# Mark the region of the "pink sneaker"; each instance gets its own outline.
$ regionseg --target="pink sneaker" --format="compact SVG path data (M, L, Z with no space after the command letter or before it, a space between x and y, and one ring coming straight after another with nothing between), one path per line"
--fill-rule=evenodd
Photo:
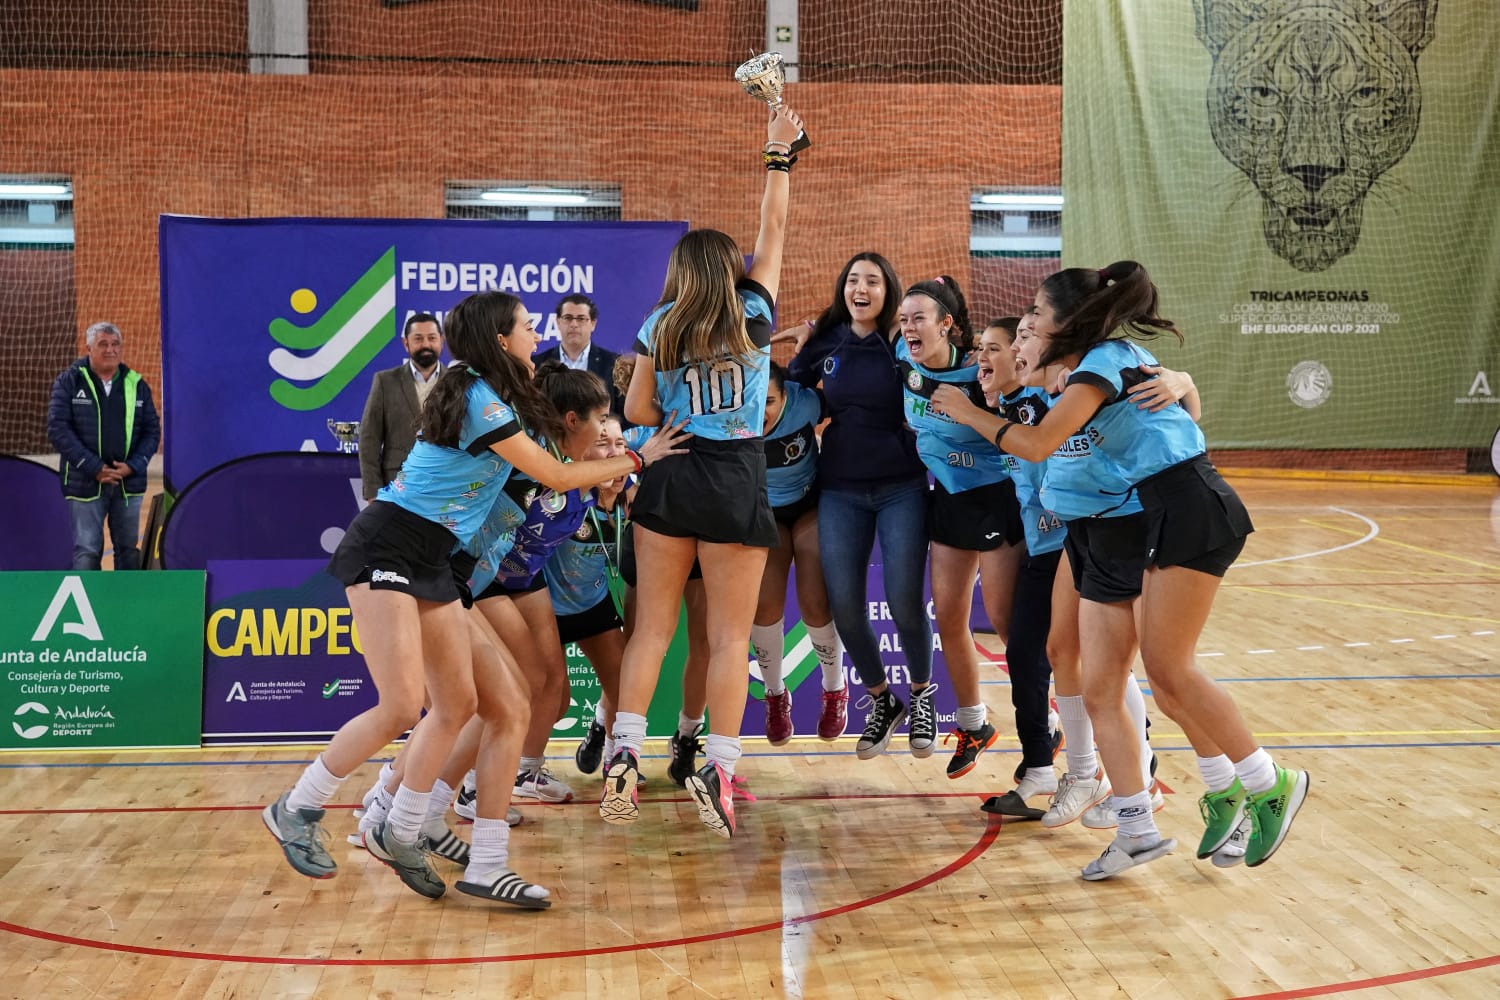
M821 709L818 724L818 735L821 740L832 742L844 735L847 723L847 713L849 697L848 688L844 687L836 691L823 691Z
M698 809L700 819L712 832L726 839L733 837L736 827L733 802L733 783L718 764L711 761L687 779L687 786Z
M766 714L766 734L771 745L779 747L788 743L794 734L794 727L791 715L792 700L789 689L778 695L767 692L765 696Z

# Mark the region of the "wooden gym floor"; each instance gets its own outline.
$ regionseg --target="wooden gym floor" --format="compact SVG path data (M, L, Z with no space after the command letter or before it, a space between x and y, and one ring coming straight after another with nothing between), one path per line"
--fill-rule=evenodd
M529 807L510 844L516 869L553 889L555 907L539 914L496 908L453 892L436 903L419 898L342 838L355 825L349 810L375 775L371 764L348 781L328 821L340 877L319 883L294 875L261 825L258 809L293 780L313 748L0 756L0 995L19 997L813 997L1432 998L1500 996L1500 720L1500 503L1492 479L1420 484L1234 477L1260 527L1223 588L1200 648L1202 666L1226 682L1253 727L1279 759L1311 770L1312 794L1285 847L1263 868L1221 871L1191 856L1200 830L1193 756L1171 722L1158 714L1153 734L1169 796L1159 822L1181 845L1174 855L1107 883L1083 883L1077 870L1104 847L1107 833L988 820L976 807L984 796L1008 788L1017 744L1003 739L965 780L944 779L945 753L920 762L901 752L858 763L851 736L834 747L803 738L778 751L753 741L740 768L756 801L739 803L741 835L724 843L703 830L688 799L664 780L665 745L649 743L641 821L632 828L605 827L594 810L595 782L576 775L569 744L554 744L554 769L581 793L573 805ZM1010 721L1004 675L997 667L985 692L998 723Z

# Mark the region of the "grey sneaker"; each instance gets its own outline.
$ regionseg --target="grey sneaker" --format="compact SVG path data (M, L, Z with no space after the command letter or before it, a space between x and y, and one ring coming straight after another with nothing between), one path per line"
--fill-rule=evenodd
M262 811L262 818L267 828L280 844L288 862L297 872L311 878L321 879L332 878L337 874L337 865L322 844L323 831L320 824L326 812L321 809L289 810L286 803L289 792L284 794Z
M1139 847L1134 843L1138 838L1117 834L1115 838L1100 856L1082 870L1081 877L1086 880L1103 880L1162 857L1171 852L1177 846L1174 839L1164 838L1149 846Z
M436 875L429 864L423 837L414 843L404 843L394 837L387 822L367 832L365 836L365 847L370 854L395 871L404 884L419 894L434 899L442 896L446 889L446 883Z

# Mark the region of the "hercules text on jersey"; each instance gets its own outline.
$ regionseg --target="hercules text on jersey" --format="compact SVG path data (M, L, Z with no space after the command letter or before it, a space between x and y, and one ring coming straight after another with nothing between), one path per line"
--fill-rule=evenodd
M419 439L406 459L397 478L378 492L377 499L388 501L449 529L462 545L468 543L479 530L513 467L490 450L490 446L523 430L516 415L484 380L476 380L468 389L458 448L444 447Z
M784 387L785 403L777 423L767 431L765 442L768 494L772 508L789 506L804 497L811 488L817 473L817 451L816 426L824 417L824 406L820 392L789 381Z
M655 373L657 398L664 414L676 413L676 420L688 419L686 431L702 439L730 440L760 437L763 428L767 387L772 308L771 296L762 286L746 277L736 286L742 302L747 331L756 351L746 357L724 357L711 361L695 362ZM636 353L648 356L654 355L656 324L673 304L669 303L654 310L644 321L635 344Z
M978 432L931 408L931 396L941 384L954 385L980 406L986 405L977 381L977 366L967 366L943 370L933 370L914 362L904 338L895 342L896 357L903 382L903 398L906 421L916 433L918 452L925 466L950 494L1000 482L1009 477L1009 470L1001 453Z

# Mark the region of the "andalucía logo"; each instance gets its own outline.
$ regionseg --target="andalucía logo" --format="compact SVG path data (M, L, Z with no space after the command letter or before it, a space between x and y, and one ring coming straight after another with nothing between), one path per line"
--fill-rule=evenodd
M395 249L393 245L317 319L305 327L279 317L271 321L267 331L281 346L271 350L267 361L279 377L269 386L272 399L289 410L306 411L322 408L343 390L395 336ZM318 296L312 289L302 287L290 293L289 304L295 312L306 316L318 308Z

